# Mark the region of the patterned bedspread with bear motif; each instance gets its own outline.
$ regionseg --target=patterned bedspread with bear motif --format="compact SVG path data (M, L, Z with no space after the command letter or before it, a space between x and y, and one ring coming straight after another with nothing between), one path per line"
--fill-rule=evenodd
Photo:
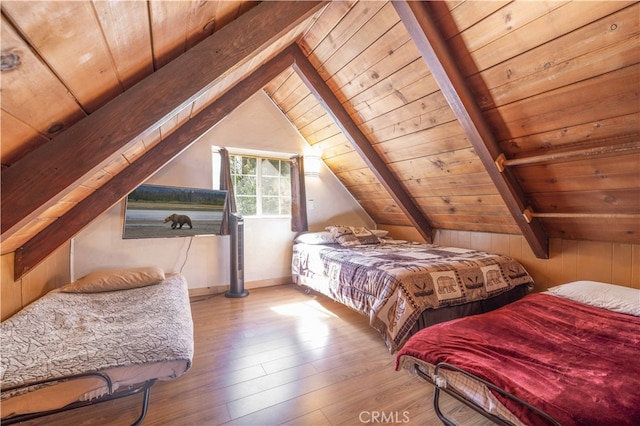
M293 244L292 275L295 283L309 287L368 316L373 327L381 332L389 349L394 353L406 340L422 311L487 299L521 285L533 288L533 280L521 264L510 257L481 251L419 243L402 243L391 240L381 244L344 247L337 244L316 245L310 244Z

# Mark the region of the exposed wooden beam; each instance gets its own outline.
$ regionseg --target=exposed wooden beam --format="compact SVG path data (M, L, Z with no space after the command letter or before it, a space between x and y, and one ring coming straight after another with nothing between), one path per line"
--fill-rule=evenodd
M548 239L540 222L536 219L528 222L523 213L528 206L522 189L508 170L501 173L495 163L501 152L490 128L480 110L442 35L430 16L428 2L422 2L402 0L391 2L416 45L467 136L490 176L517 224L536 257L545 259L549 257L548 246Z
M424 239L428 242L432 242L432 226L375 150L367 138L353 121L345 109L319 74L300 49L298 49L293 67L305 84L323 106L380 182Z
M640 150L640 138L637 133L629 136L625 135L624 138L629 138L631 142L625 142L613 145L607 145L576 149L559 150L543 154L510 159L506 159L506 156L499 156L496 160L497 165L500 170L506 167L541 163L553 161L574 159L584 157L590 157L631 152ZM616 139L622 139L622 137Z
M42 261L51 253L79 232L96 217L110 208L198 139L203 134L261 88L292 64L297 47L290 46L237 84L218 99L184 124L172 134L158 143L133 163L75 206L65 214L16 250L14 264L14 280L18 279Z
M2 212L0 220L0 239L4 240L71 191L75 187L103 168L113 158L188 105L234 70L254 57L320 8L323 3L315 1L291 1L287 2L263 2L194 47L48 143L18 161L12 166L2 171L0 208Z

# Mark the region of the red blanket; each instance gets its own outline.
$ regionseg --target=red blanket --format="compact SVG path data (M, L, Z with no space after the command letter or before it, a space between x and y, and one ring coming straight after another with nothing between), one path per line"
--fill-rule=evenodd
M450 363L493 383L548 413L562 425L609 425L640 424L640 318L590 306L547 294L531 294L518 301L492 312L443 323L421 330L408 341L397 355L396 366L398 370L402 356L411 356L435 365L440 362ZM536 424L537 420L518 404L498 396L504 405L526 424Z

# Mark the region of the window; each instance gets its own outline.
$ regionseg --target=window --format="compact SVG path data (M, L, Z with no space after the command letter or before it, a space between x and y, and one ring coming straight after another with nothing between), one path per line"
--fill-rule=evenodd
M290 216L291 208L290 162L286 160L270 158L239 155L230 155L231 173L235 194L238 213L244 216Z

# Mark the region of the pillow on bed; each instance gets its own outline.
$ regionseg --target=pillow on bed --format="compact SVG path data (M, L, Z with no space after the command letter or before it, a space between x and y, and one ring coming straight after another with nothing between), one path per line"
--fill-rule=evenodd
M337 242L330 233L326 231L320 232L309 232L301 234L296 237L294 241L296 243L302 243L314 245L315 244L332 244Z
M640 290L616 285L590 281L577 281L550 288L547 290L552 294L586 304L636 316L640 316Z
M372 229L368 230L374 235L380 238L383 238L387 236L388 232L387 230Z
M62 287L60 291L71 293L90 293L129 289L147 286L161 282L166 278L164 272L161 268L155 267L141 267L143 268L102 270L93 272L73 282Z
M326 229L340 245L345 247L352 246L372 244L379 244L380 242L377 236L373 234L370 230L364 227L340 226L328 226Z

